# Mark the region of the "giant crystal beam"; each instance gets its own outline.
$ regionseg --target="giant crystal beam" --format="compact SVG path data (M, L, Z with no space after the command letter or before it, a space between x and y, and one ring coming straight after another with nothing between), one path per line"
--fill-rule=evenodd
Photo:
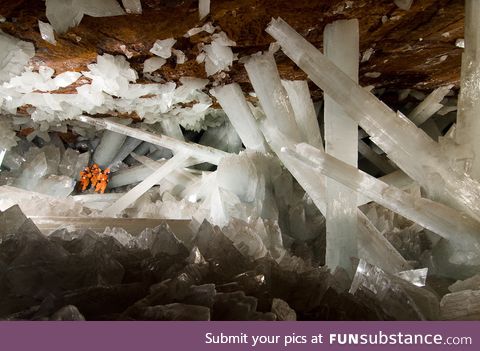
M306 144L298 144L294 153L298 159L302 159L326 176L334 179L352 189L363 194L379 204L409 219L434 232L453 243L465 253L464 257L465 263L472 259L480 260L480 223L463 213L439 203L423 198L419 198L387 184L325 153Z
M295 117L298 127L302 135L304 141L309 143L309 144L318 148L323 149L323 144L321 134L315 109L309 90L307 81L302 80L292 81L282 80L282 83L287 92Z
M183 165L190 155L186 153L177 154L162 165L148 177L128 192L113 204L101 213L105 216L114 216L118 214L130 205L167 175Z
M429 195L443 202L467 212L476 218L480 220L480 186L477 182L462 174L455 172L446 160L438 144L406 118L400 114L396 114L369 92L359 86L326 57L285 22L281 19L273 19L266 31L273 36L280 44L284 52L301 68L307 73L310 79L338 103L341 104L346 113L353 119L372 137L372 141L383 149L392 160L406 173L428 191Z
M144 141L170 149L178 153L183 151L202 161L217 165L224 156L229 155L226 152L206 146L193 143L185 142L163 135L155 134L138 129L126 126L109 120L84 116L79 116L78 119L83 122L121 134L127 135Z
M326 215L326 254L325 259L326 265L334 271L337 266L343 267L353 278L354 272L351 262L351 257L358 257L357 242L357 196L355 192L332 179L326 179L327 210ZM324 96L325 152L357 168L358 156L358 126L330 96ZM357 83L358 81L359 51L359 35L358 20L344 20L336 21L326 26L324 32L324 45L325 55L335 63L344 72Z
M93 157L93 161L97 164L102 168L108 167L122 145L126 139L126 135L114 132L109 130L105 130L102 136L100 143L95 150Z
M266 152L267 149L263 135L259 131L254 117L246 101L242 91L239 85L235 83L215 88L215 95L222 108L226 113L231 123L235 129L246 148L262 152Z
M473 179L480 180L480 92L480 22L478 18L480 11L480 1L476 0L466 0L465 5L465 46L462 58L461 81L457 120L456 141L461 146L459 158L463 158L462 155L466 154L471 160L471 167L466 167L470 172Z
M294 113L287 94L282 84L272 52L267 52L263 54L252 55L245 64L245 68L267 118L270 120L271 124L276 125L280 132L293 141L300 142L301 136L296 122Z

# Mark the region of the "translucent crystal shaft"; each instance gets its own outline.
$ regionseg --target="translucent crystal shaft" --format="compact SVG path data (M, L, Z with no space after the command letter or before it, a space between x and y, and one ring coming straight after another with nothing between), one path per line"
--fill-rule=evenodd
M220 87L215 89L215 96L222 107L246 148L262 152L266 152L265 142L263 136L258 129L255 118L252 114L239 85L235 83Z
M287 94L282 84L273 55L269 52L259 55L254 55L244 64L250 80L259 99L267 118L274 125L286 136L292 141L301 142L301 136L296 122L294 113Z
M118 133L126 135L157 145L179 152L184 151L189 154L200 160L217 165L224 156L228 154L223 151L193 143L184 142L167 136L150 133L142 130L126 126L118 123L103 119L96 119L86 116L81 116L77 118L83 122Z
M318 50L282 20L278 19L271 22L267 30L280 44L284 52L301 68L306 72L311 80L326 92L325 93L339 103L348 115L353 119L372 137L372 141L384 150L387 154L400 168L428 191L430 196L443 202L467 212L476 218L480 220L480 185L465 175L455 172L446 161L440 147L427 135L409 120L400 114L396 114L372 94L359 86Z
M326 265L334 271L337 266L343 267L353 278L354 273L351 261L351 257L358 257L357 244L357 197L355 192L332 179L326 179L327 210L326 217L326 255L325 259ZM324 95L325 151L329 154L355 167L357 166L358 156L358 126L330 96ZM355 81L358 82L359 48L359 29L357 20L342 20L333 22L325 27L324 36L324 46L325 54L344 72Z
M122 145L126 139L126 135L108 130L103 133L100 143L95 150L93 157L93 161L97 164L102 168L108 167Z
M462 57L462 64L460 94L458 104L458 110L456 136L457 143L461 146L460 153L460 159L465 155L471 159L471 169L467 166L467 171L470 171L472 177L477 180L480 180L480 119L478 118L480 114L480 22L478 18L480 11L480 2L477 0L466 0L465 5L465 48Z
M287 92L291 105L293 109L296 121L304 141L318 148L323 149L323 144L314 104L311 98L307 81L292 81L282 80L282 83Z

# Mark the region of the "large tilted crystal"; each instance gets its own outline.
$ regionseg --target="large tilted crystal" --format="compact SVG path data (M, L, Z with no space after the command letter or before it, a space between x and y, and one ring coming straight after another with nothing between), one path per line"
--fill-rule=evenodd
M314 104L311 98L307 81L292 81L282 80L282 83L287 92L291 105L293 109L296 121L302 135L302 139L315 147L323 149L323 144Z
M109 130L105 130L102 136L100 143L95 150L93 157L93 161L97 164L102 168L108 167L127 137L126 135L114 132Z
M422 124L426 121L444 106L440 103L444 98L450 91L453 85L447 85L436 89L415 108L408 116L410 120L418 126Z
M246 69L250 80L259 99L266 116L270 123L277 126L278 129L291 140L297 142L301 141L301 136L296 122L294 112L292 108L286 91L281 82L273 54L267 52L263 54L251 56L245 64Z
M81 116L77 118L83 122L106 129L121 134L130 136L135 138L141 140L170 149L177 152L185 151L200 161L207 162L214 164L218 164L223 157L227 155L225 152L212 148L193 143L185 142L163 135L154 134L138 129L122 125L122 124L104 119L96 119L86 116Z
M220 104L227 115L246 148L263 152L267 151L266 150L265 142L263 136L258 129L255 119L248 106L242 91L238 84L234 83L220 87L215 89L215 95Z
M405 117L392 111L372 94L359 86L344 73L332 62L281 19L271 21L267 30L280 44L285 53L301 68L307 73L312 81L324 90L326 94L339 103L348 115L353 119L372 137L372 141L383 149L387 154L400 168L428 191L431 197L463 210L478 219L480 218L480 187L478 183L467 177L454 171L446 161L438 144L429 137Z
M472 178L480 180L480 138L478 137L480 132L480 120L478 117L480 112L480 23L478 20L478 13L480 13L480 2L475 0L467 0L465 3L465 48L462 57L461 83L458 104L457 126L455 134L456 142L461 146L455 158L467 158L471 160L464 168L471 174Z
M112 205L103 211L103 216L114 216L118 214L123 210L129 206L153 186L159 182L163 178L170 173L178 168L182 167L183 163L188 159L189 155L185 153L179 153L160 167L144 180L123 196Z
M357 246L357 196L355 192L332 179L326 178L326 185L327 209L326 216L326 250L325 263L333 271L339 266L346 270L352 277L354 273L351 262L351 257L358 257ZM333 99L326 95L324 96L325 152L355 167L357 166L358 156L358 126ZM333 22L325 27L324 36L324 48L326 56L334 62L344 72L355 81L358 82L359 50L359 29L357 20L343 20Z
M427 199L414 196L388 185L377 179L306 144L299 144L296 155L310 163L313 169L317 169L323 174L336 180L354 190L362 193L379 204L413 221L434 232L455 244L459 251L456 256L449 259L458 263L471 264L480 264L480 223L465 214L441 204Z

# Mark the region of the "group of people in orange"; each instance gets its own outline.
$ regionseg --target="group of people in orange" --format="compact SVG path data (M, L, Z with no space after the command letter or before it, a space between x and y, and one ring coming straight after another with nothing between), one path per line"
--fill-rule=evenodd
M91 166L84 167L84 170L80 172L80 179L81 191L84 191L91 185L95 192L103 194L108 186L110 170L108 167L103 172L96 163Z

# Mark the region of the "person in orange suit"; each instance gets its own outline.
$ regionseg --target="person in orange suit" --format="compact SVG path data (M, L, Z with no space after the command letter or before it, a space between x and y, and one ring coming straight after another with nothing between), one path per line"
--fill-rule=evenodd
M100 172L98 176L98 180L96 184L95 191L103 194L108 186L110 170L108 167L104 172Z
M99 179L99 175L101 174L101 170L98 166L97 164L93 164L91 168L91 174L92 172L91 181L90 179L93 188L95 189Z
M86 190L88 187L89 186L92 175L90 167L86 166L83 171L80 172L80 180L81 190L82 192Z

